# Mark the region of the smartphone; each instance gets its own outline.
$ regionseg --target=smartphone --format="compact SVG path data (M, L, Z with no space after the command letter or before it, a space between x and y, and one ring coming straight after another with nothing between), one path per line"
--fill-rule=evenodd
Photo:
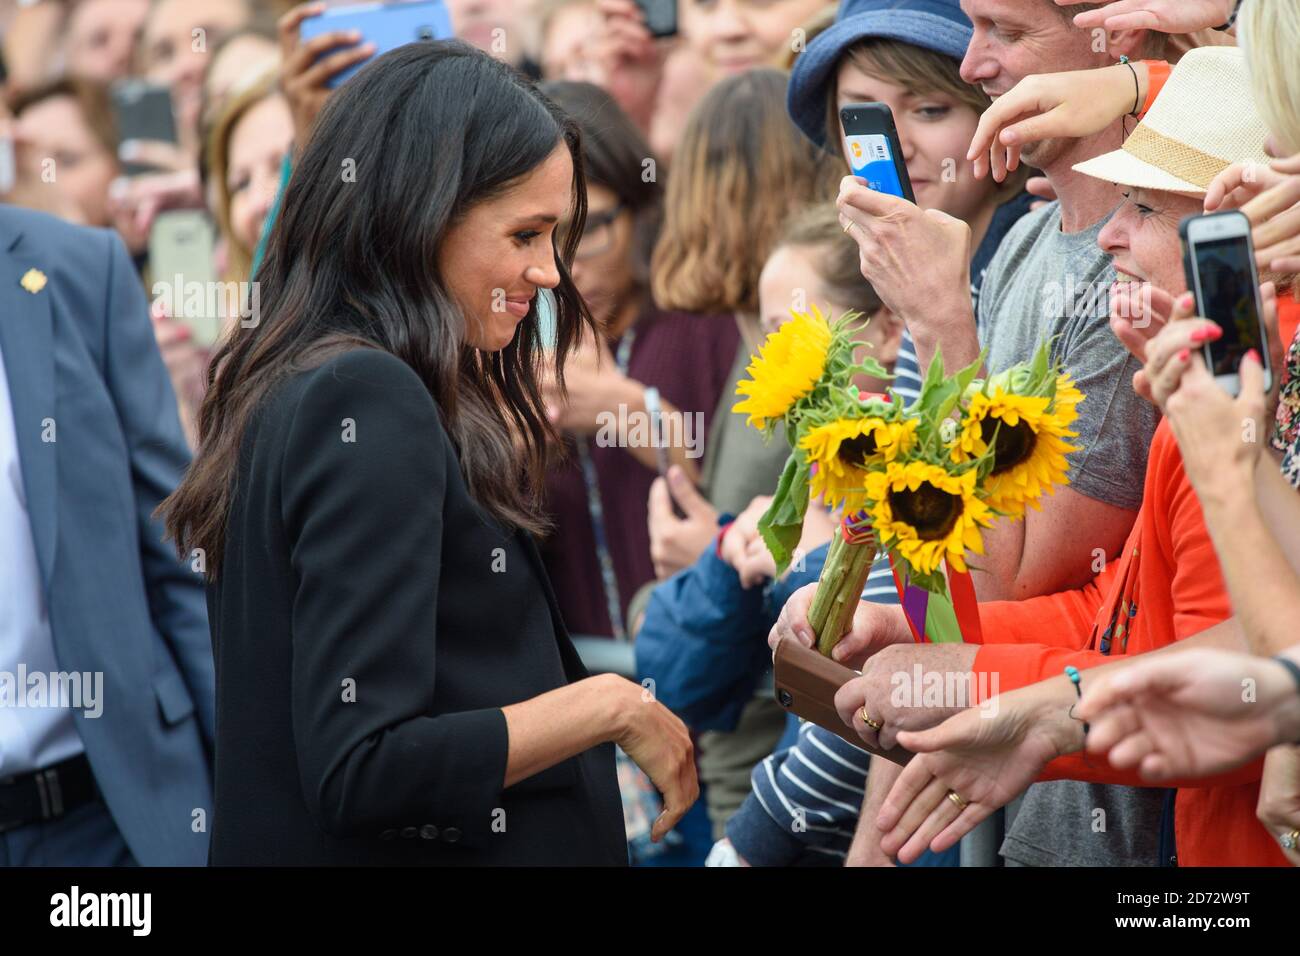
M1249 350L1256 350L1264 364L1265 390L1272 388L1267 331L1265 326L1249 218L1238 211L1187 217L1180 225L1188 287L1194 294L1198 315L1216 322L1223 331L1222 338L1204 345L1204 358L1217 383L1232 395L1240 393L1239 364Z
M131 140L149 140L173 143L178 141L177 131L170 92L167 86L136 79L124 79L113 84L109 91L119 142ZM130 177L153 171L154 167L137 162L127 162L122 164L124 173Z
M189 328L195 342L206 349L219 339L223 324L221 297L227 295L224 284L218 283L214 266L215 232L205 212L190 210L159 213L151 230L149 242L149 266L155 299L165 292L174 317ZM236 310L243 306L243 302L232 302Z
M678 32L677 0L633 0L644 15L646 27L653 37L660 38L675 36Z
M849 104L841 108L840 116L849 164L853 174L866 180L870 189L899 197L915 204L915 198L891 110L886 104L872 102Z
M452 38L454 34L448 9L443 0L427 2L364 3L330 8L320 15L306 19L300 24L300 40L304 43L324 33L343 30L357 30L362 36L360 43L374 43L378 56L411 42ZM333 88L344 82L362 67L362 62L329 78L327 85ZM330 50L326 56L338 51Z

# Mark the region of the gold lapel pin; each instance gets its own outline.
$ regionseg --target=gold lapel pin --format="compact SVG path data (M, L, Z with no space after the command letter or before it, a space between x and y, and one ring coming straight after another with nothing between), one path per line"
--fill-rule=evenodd
M40 292L45 286L47 282L47 278L45 274L38 269L32 268L22 277L20 284L25 290L34 295Z

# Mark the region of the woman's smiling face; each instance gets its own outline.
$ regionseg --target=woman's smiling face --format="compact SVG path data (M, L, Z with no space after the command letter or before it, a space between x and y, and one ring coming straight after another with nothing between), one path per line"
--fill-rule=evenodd
M467 345L486 351L497 351L509 345L532 306L538 288L554 289L560 281L553 236L557 223L568 213L572 195L573 165L567 145L561 141L544 162L499 195L476 204L447 231L438 253L438 269L451 296L465 316Z
M1112 259L1121 281L1147 281L1175 296L1187 289L1178 227L1185 217L1203 212L1203 199L1164 191L1119 187L1123 202L1099 234L1098 244Z

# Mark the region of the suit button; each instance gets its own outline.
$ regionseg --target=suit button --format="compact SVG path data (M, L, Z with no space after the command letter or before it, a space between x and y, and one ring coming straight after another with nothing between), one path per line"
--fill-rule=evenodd
M442 831L442 839L446 842L453 843L458 841L462 835L460 829L453 827L448 827Z
M416 837L418 831L416 827L411 826L401 829L401 836L406 839L411 839Z
M397 831L394 829L388 829L380 833L379 838L382 840L393 840L397 835Z
M439 833L438 829L435 825L429 824L421 827L419 833L420 837L427 840L433 840L438 838Z

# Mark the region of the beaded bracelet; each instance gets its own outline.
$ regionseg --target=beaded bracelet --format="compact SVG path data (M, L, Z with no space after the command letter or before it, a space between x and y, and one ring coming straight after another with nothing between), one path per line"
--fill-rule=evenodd
M1127 55L1121 55L1120 60L1120 65L1127 65L1133 75L1135 87L1135 99L1134 106L1128 115L1134 117L1138 117L1142 104L1140 82L1135 68Z

